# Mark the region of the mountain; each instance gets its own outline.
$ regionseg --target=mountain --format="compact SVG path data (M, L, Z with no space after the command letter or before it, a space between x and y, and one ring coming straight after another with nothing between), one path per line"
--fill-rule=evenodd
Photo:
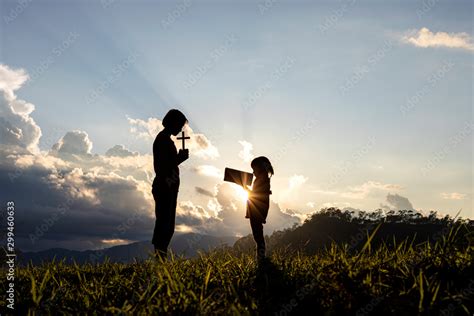
M129 263L135 260L143 260L149 257L149 253L153 253L153 245L148 241L140 241L129 244L116 246L99 250L90 250L80 251L61 248L54 248L36 252L24 252L18 251L17 258L19 265L25 265L30 262L35 265L50 261L64 259L68 263L76 262L81 263L91 262L90 263L102 262L107 258L112 262L116 262ZM199 251L207 251L211 249L223 246L230 246L239 238L231 236L218 237L193 233L184 233L182 234L175 234L170 245L172 252L176 255L182 255L188 258L196 256Z

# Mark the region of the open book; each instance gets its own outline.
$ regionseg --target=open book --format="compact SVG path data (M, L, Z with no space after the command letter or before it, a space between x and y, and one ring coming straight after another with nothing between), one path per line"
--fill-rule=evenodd
M224 181L236 183L237 184L244 187L246 186L250 186L252 183L253 178L253 174L251 173L229 168L225 168L224 179Z

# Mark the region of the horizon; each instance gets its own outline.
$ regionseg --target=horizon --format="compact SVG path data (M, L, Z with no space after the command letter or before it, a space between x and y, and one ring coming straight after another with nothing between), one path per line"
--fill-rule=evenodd
M0 3L0 137L2 201L15 201L16 244L32 252L56 247L76 250L91 249L151 239L155 211L150 187L153 179L152 145L168 109L181 109L190 121L183 131L192 138L186 142L191 158L182 164L177 216L177 231L222 236L245 236L251 232L245 216L245 198L238 186L223 182L225 166L251 172L250 161L260 155L268 156L276 171L271 180L272 197L265 234L303 222L308 215L327 207L363 211L411 209L426 214L431 211L473 220L473 121L472 101L474 45L472 23L473 1L438 1L434 3L399 1L376 3L372 1L306 2L200 2L102 1L98 3L42 1L20 2L7 0Z
M21 249L17 249L23 253L34 253L38 252L58 249L82 252L89 251L99 251L109 249L115 247L122 246L126 246L138 243L149 243L149 239L142 239L144 240L125 241L121 240L117 240L103 244L102 248L84 249L73 249L56 247L39 250L34 250L24 251ZM238 235L220 235L204 234L196 232L190 232L176 231L173 236L196 235L217 238L235 238L234 243L242 239L247 238L251 236L251 234L246 235L242 236ZM331 208L327 208L308 214L307 219L310 219L312 215L315 215ZM380 210L383 218L387 215L382 209L378 210L370 211L365 213L372 213ZM284 230L276 230L266 236L270 237L269 238L273 237L273 232L285 232L287 228ZM450 217L450 219L456 220L466 220L465 218L457 217ZM436 219L442 219L446 217L441 214L437 214ZM356 215L351 213L352 218L360 218L360 213ZM297 224L296 228L301 227L306 223L302 222ZM470 219L467 219L471 225L474 224L474 220ZM233 247L234 245L226 243L221 244ZM351 210L340 210L343 212L351 212ZM425 215L420 213L425 219L429 217ZM191 242L187 245L191 248ZM290 228L292 230L296 227L294 226ZM193 242L200 241L194 239ZM372 219L368 219L366 220L372 221ZM399 211L405 211L404 209ZM173 248L171 244L171 249Z

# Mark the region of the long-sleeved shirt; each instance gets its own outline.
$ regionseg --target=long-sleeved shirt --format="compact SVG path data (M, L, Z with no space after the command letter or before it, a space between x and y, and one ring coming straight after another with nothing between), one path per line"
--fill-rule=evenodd
M270 187L270 179L267 177L256 177L253 184L252 191L250 191L247 203L247 211L246 218L250 218L250 217L258 219L264 223L266 223L266 218L268 214L270 199L270 194L272 194Z
M176 147L170 136L161 131L157 136L153 144L153 159L154 169L156 176L153 182L153 189L168 189L174 191L178 191L180 183L179 174L179 169L178 165L182 162L178 155Z

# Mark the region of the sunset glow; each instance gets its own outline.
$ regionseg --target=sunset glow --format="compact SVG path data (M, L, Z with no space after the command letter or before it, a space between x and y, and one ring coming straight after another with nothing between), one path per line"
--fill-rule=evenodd
M248 200L248 196L249 196L248 192L245 190L240 186L234 185L236 195L244 202L246 202Z

